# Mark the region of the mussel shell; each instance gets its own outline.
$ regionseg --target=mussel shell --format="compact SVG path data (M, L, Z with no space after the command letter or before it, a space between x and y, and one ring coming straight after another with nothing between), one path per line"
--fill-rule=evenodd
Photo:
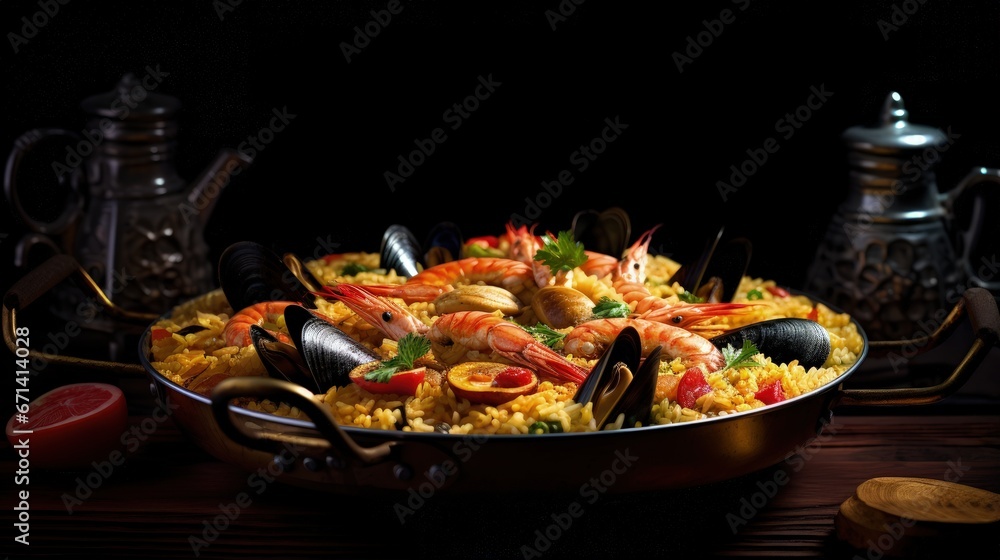
M318 386L306 364L295 346L279 340L271 333L259 325L251 325L249 333L257 354L271 377L286 380L303 386L312 391L318 390Z
M720 350L730 344L737 350L743 347L744 340L749 340L766 356L770 357L774 364L787 363L797 359L800 365L807 369L822 366L830 355L832 347L829 334L825 327L815 321L799 318L778 318L751 324L709 339Z
M296 254L288 252L283 255L283 262L300 284L307 290L313 292L318 292L322 291L323 283L308 269L303 261L296 255Z
M600 212L593 210L586 210L578 212L574 217L571 225L571 229L575 241L582 243L585 249L600 253L619 257L624 253L631 236L631 223L628 213L620 207L612 207Z
M220 287L234 311L238 311L257 303L268 301L295 301L309 307L314 307L314 298L289 269L278 254L258 243L249 241L235 242L225 249L220 257L218 274Z
M434 226L429 232L423 245L426 251L424 255L424 266L428 267L456 260L460 258L464 237L458 225L452 222L441 222Z
M388 227L382 238L380 250L380 267L389 270L394 270L398 275L409 278L419 273L423 266L421 261L423 253L419 242L411 230L402 225L395 224Z
M747 270L752 251L752 244L747 238L737 238L721 242L725 229L723 225L716 235L707 242L702 253L689 263L682 265L668 281L668 284L678 283L688 291L697 294L710 290L716 294L707 301L714 302L731 302L742 279ZM707 284L712 284L709 288L702 290Z
M555 329L573 327L593 317L594 303L587 295L573 288L553 285L539 288L532 299L531 306L538 320Z
M626 391L609 416L609 421L614 421L620 413L625 415L623 427L633 427L636 421L646 425L651 415L659 371L662 346L657 346L641 363L637 370L633 370L633 378Z
M616 365L623 362L632 371L636 371L641 360L642 342L637 329L631 326L625 326L608 347L591 370L587 378L580 386L574 396L573 401L581 403L590 402L595 396L603 393L612 379Z
M324 393L334 386L343 386L350 383L349 373L357 366L382 359L376 353L334 325L301 306L288 306L284 312L285 322L291 338L316 382L319 392Z

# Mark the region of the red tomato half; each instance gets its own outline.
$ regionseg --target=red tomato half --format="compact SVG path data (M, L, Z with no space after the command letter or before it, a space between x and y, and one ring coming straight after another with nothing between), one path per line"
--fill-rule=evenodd
M6 426L7 439L15 446L27 443L26 447L15 448L18 453L25 449L31 467L56 469L89 467L93 461L107 461L112 452L123 446L121 439L127 428L128 416L124 393L116 386L100 383L75 383L53 389L29 403L27 413L12 415Z

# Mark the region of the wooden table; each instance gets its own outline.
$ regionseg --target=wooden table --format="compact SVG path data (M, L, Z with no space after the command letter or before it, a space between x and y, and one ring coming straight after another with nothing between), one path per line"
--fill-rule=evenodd
M317 494L278 482L269 483L203 452L169 421L158 426L122 464L103 475L93 469L77 472L31 472L28 486L14 486L15 455L9 444L2 451L5 519L14 516L15 490L30 490L29 546L13 541L18 533L10 521L4 523L3 553L13 558L80 557L92 554L104 558L436 558L673 557L735 557L878 558L878 547L857 551L844 549L834 534L834 518L840 505L862 481L875 476L908 476L950 480L1000 493L1000 418L991 407L935 408L919 415L835 412L827 437L818 437L792 459L759 473L704 487L642 495L605 496L564 528L557 524L570 501L560 496L535 497L519 495L506 483L475 500L437 496L401 524L393 506L403 499L360 499L331 494ZM956 557L965 552L963 543L954 543ZM130 420L138 426L147 416L136 414Z

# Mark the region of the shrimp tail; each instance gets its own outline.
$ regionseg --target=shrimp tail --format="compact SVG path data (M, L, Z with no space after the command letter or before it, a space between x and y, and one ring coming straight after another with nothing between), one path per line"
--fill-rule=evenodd
M549 347L536 340L519 326L511 324L501 324L492 328L489 334L489 343L491 348L500 355L507 359L527 367L531 367L560 380L581 384L587 377L589 371L572 363Z

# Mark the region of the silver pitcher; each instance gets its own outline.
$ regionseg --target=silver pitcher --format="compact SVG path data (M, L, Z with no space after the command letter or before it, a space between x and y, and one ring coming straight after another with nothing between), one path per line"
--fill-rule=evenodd
M982 287L1000 295L1000 270L982 263L996 263L996 255L983 248L997 240L982 237L987 211L983 187L1000 185L1000 170L982 167L973 168L954 188L943 194L939 191L935 175L936 164L955 139L939 129L910 123L901 96L894 91L887 96L877 126L852 126L841 135L848 149L848 194L834 215L807 274L805 289L856 317L872 340L902 340L930 334L969 287Z

